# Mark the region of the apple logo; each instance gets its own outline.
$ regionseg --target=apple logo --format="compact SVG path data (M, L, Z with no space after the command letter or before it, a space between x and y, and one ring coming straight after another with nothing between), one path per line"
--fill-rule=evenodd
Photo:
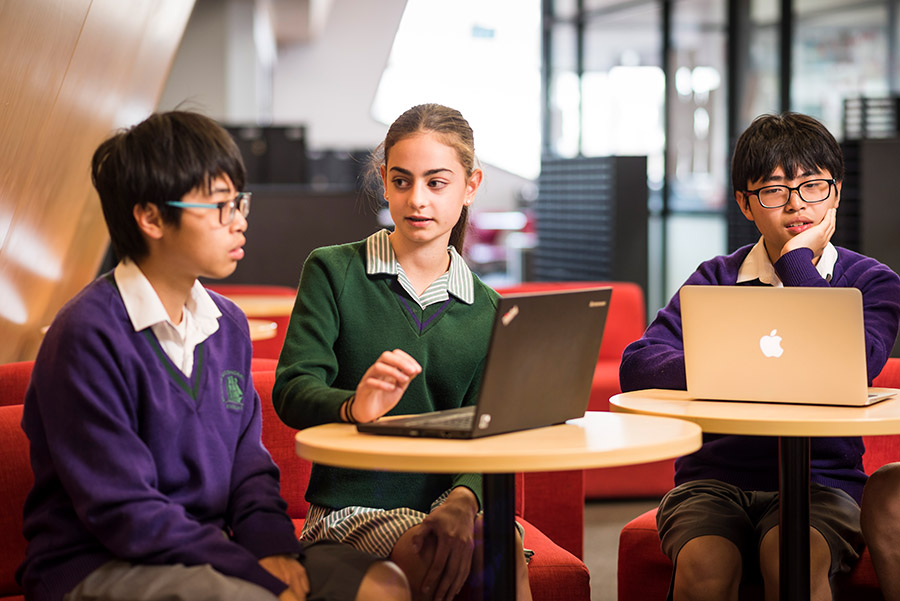
M777 358L781 356L783 352L781 345L782 337L777 335L777 329L773 329L769 334L761 337L759 342L761 350L766 357L772 357Z

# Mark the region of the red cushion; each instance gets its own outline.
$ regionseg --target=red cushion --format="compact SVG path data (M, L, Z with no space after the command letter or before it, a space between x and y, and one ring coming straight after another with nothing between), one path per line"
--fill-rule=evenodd
M674 486L674 458L655 462L607 468L585 470L585 497L590 499L635 498L646 498L661 497Z
M588 281L584 282L526 282L517 285L497 288L497 292L502 295L516 293L575 289L598 286L612 286L610 306L599 355L600 359L613 359L617 366L624 348L630 343L640 338L646 326L646 312L643 291L638 284L631 282L617 282Z
M602 359L598 361L594 374L592 384L591 393L588 405L588 410L593 411L610 411L609 398L621 392L618 374L619 370L620 358L614 360Z
M863 436L866 451L863 457L864 468L866 472L870 474L886 463L900 461L900 435L891 435L887 436ZM873 380L873 385L879 387L900 388L900 358L889 358L879 375Z
M296 455L294 438L296 430L288 427L280 419L274 409L272 395L275 373L273 369L253 372L254 385L260 397L262 409L262 440L281 472L281 493L288 504L288 514L293 518L305 518L309 505L304 498L310 475L311 463Z
M9 405L22 404L24 401L25 394L30 381L30 377L34 362L32 361L23 361L3 364L0 364L0 406Z
M523 506L520 511L517 506L517 514L523 516L557 544L578 558L583 557L584 537L584 507L583 474L582 470L555 472L536 472L526 473L522 479Z
M874 379L873 386L879 387L900 388L900 358L893 357L888 359L880 374Z
M619 601L656 601L666 598L672 571L672 564L660 549L660 544L656 526L656 509L654 508L633 519L622 530L619 537L617 590Z
M2 462L0 469L0 546L0 595L16 595L22 592L14 578L15 571L24 559L25 555L26 542L22 533L23 525L23 509L26 496L33 483L33 476L30 466L28 440L20 426L23 405L14 405L0 406L0 455Z
M525 531L524 539L526 547L535 550L535 554L529 566L529 580L535 601L590 601L590 576L587 568L582 561L567 551L556 545L544 534L525 519L518 518Z

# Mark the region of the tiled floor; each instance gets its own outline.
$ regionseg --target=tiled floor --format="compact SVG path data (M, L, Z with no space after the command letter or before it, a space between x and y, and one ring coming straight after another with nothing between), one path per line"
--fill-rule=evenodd
M587 503L585 509L585 562L591 574L591 601L616 601L616 579L618 536L621 529L627 522L644 512L658 505L658 498L632 501L595 501Z

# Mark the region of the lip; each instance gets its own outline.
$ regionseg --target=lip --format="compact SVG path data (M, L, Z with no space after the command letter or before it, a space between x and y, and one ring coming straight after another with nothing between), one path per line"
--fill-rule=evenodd
M800 233L812 227L814 222L803 220L800 221L796 221L786 224L785 228L788 232L796 234Z
M234 260L240 260L244 257L245 253L243 246L239 246L229 251L229 257Z
M432 219L424 216L413 215L405 218L405 221L415 227L425 227L433 221Z

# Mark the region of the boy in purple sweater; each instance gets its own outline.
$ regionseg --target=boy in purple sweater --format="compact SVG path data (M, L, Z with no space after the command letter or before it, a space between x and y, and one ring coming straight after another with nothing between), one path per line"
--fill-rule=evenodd
M408 585L398 567L340 544L299 545L279 491L279 472L261 442L261 406L250 375L251 348L246 317L234 304L200 286L197 277L222 278L232 273L242 256L251 196L243 191L245 167L230 135L210 119L192 112L159 113L103 142L93 156L92 173L119 265L89 285L59 311L40 349L25 402L22 426L29 438L35 482L25 505L24 533L28 541L26 558L16 575L30 601L125 600L343 600L410 599Z
M872 259L831 244L844 171L841 148L822 124L806 115L787 113L758 117L737 141L732 164L732 181L736 200L746 218L754 222L762 237L757 243L702 263L685 284L856 287L863 293L868 383L880 372L894 344L900 321L900 278L886 266ZM778 538L778 453L777 438L706 434L700 451L676 460L675 488L663 498L656 518L663 549L675 565L669 597L678 600L737 600L741 579L762 578L767 601L779 597ZM812 600L831 600L830 576L851 569L863 545L859 522L859 503L866 478L862 465L863 444L860 437L811 438L810 570ZM619 370L622 391L650 388L686 389L679 297L677 293L640 338L625 350ZM814 358L806 373L797 373L797 384L816 376Z

